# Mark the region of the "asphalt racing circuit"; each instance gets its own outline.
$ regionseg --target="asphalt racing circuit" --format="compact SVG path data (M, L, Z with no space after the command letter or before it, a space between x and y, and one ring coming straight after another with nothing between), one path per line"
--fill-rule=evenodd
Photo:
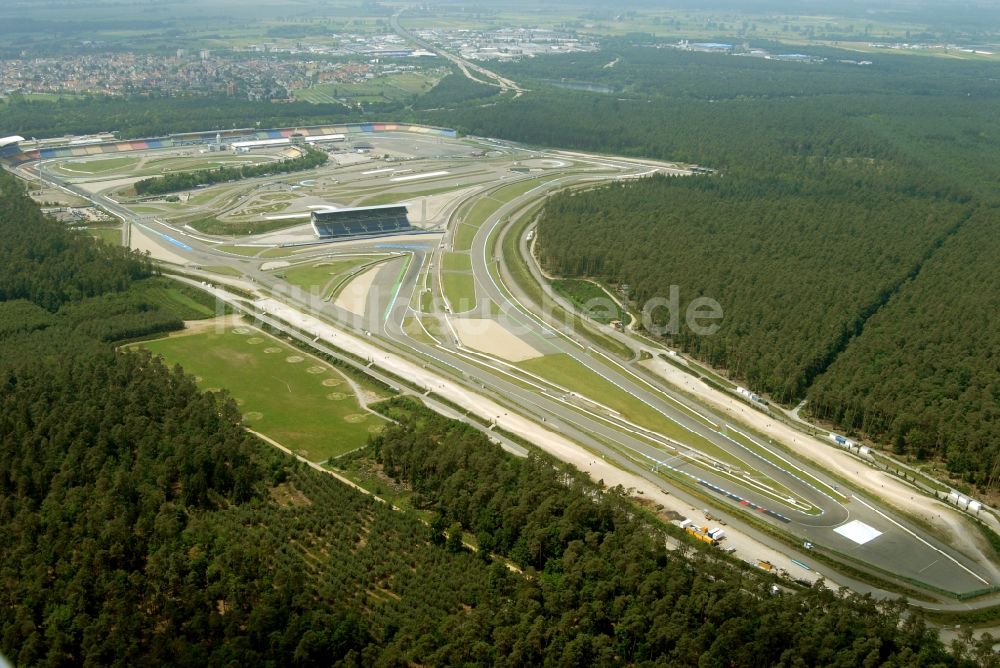
M40 160L18 166L17 173L91 202L123 220L123 242L143 250L238 308L313 344L347 356L413 392L479 416L478 426L506 443L505 434L516 434L610 482L612 466L649 500L702 517L704 508L727 521L727 529L788 558L779 566L795 579L814 579L819 570L834 582L889 597L902 590L930 607L963 609L955 595L992 590L1000 581L1000 571L990 561L952 544L838 471L835 475L696 399L638 363L669 353L646 338L627 336L583 319L524 285L523 267L534 265L529 251L534 219L544 198L556 191L663 173L682 178L701 178L680 165L530 148L486 139L453 139L400 132L365 135L369 148L350 150L350 143L331 151L331 163L319 170L217 185L182 194L177 201L128 197L128 186L161 160L208 162L214 155L174 149L137 151L114 164L105 156ZM307 221L309 212L322 208L406 202L416 231L405 235L318 243ZM193 221L212 215L233 229L227 234L198 231ZM245 159L274 160L274 152L262 151ZM617 341L620 354L602 345L603 340ZM236 234L241 224L260 232Z

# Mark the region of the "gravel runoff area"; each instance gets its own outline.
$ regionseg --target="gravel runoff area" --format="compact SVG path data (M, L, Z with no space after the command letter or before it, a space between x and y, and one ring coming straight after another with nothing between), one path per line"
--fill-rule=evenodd
M190 260L166 248L160 243L153 239L154 235L144 230L137 225L132 224L130 234L130 248L141 251L148 251L151 257L160 260L176 264L184 265Z
M358 316L364 317L369 293L377 275L382 268L381 264L370 268L351 280L341 291L334 302L335 306L342 308Z
M509 331L495 320L487 318L482 319L468 318L453 318L450 323L458 335L463 345L501 358L510 362L519 362L542 356L541 352Z

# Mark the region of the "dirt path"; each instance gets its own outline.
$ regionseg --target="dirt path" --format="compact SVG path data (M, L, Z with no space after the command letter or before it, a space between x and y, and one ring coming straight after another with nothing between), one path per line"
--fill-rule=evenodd
M213 331L220 333L229 328L238 326L242 323L238 315L230 314L199 320L188 320L184 321L184 329L171 333L167 336L174 337L185 336L203 333Z

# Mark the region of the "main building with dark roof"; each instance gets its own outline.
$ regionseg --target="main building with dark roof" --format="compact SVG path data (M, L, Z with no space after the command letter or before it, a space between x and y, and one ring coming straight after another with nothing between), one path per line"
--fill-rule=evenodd
M407 214L406 205L388 205L339 209L330 211L312 212L310 221L317 238L326 239L388 235L408 232L412 230Z

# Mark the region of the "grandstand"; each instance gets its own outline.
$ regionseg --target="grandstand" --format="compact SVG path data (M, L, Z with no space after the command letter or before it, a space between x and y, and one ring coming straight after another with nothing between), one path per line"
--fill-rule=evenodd
M21 150L17 143L25 141L23 137L15 135L15 136L0 138L0 158L7 157L12 157L19 154Z
M311 223L316 236L321 239L330 239L384 235L409 232L413 230L408 218L406 205L389 205L338 209L333 211L311 212Z

